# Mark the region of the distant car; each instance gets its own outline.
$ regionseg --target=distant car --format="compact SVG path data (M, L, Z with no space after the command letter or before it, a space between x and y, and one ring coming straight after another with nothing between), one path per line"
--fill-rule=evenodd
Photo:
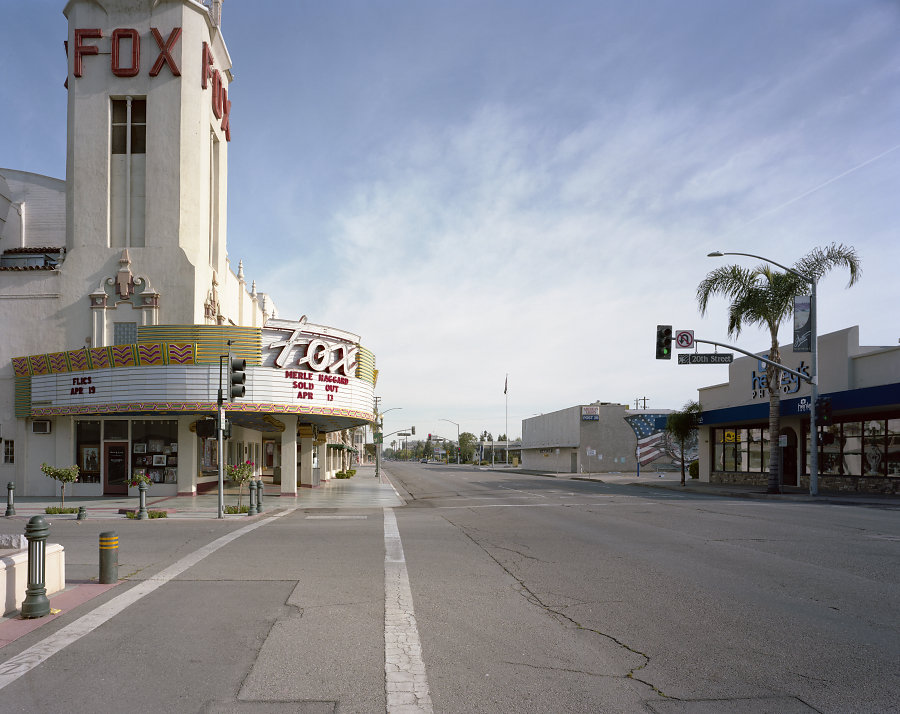
M421 463L425 463L425 464L429 463L428 459L421 459Z

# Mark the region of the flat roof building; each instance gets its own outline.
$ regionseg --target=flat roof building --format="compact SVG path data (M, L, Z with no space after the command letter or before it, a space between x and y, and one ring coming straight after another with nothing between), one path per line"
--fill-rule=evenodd
M819 439L818 484L824 490L900 493L900 346L860 346L858 325L824 335L818 338L818 394L831 399L832 423L823 427ZM699 400L703 409L700 436L700 479L716 483L767 484L770 436L768 432L769 395L764 363L752 357L743 357L730 364L728 382L699 389ZM784 373L780 386L780 397L783 485L809 488L809 414L812 407L810 384ZM811 354L793 351L792 345L781 346L782 362L791 369L808 375Z

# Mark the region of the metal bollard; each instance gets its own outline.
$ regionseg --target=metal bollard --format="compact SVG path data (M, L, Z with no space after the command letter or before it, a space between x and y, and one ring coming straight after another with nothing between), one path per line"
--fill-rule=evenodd
M256 505L256 494L257 488L256 483L251 477L249 484L249 503L248 516L252 516L257 515L258 511Z
M86 506L79 506L76 520L87 520Z
M99 534L99 582L103 584L115 584L118 580L118 535L113 531L105 532Z
M26 591L26 595L21 607L21 616L25 619L31 619L45 616L50 613L50 604L46 594L45 580L46 568L46 541L49 534L49 525L39 514L31 518L25 528L25 535L28 541L28 581Z
M257 513L263 513L263 501L264 485L261 477L257 482Z
M15 515L16 513L14 505L14 496L15 486L14 482L8 482L7 486L8 494L7 506L5 514L7 517Z

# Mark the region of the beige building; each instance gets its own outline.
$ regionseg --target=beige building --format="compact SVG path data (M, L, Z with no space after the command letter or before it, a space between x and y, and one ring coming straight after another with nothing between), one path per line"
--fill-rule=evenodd
M67 3L67 173L65 181L11 169L0 169L0 416L0 482L12 481L20 495L49 495L57 486L39 471L42 461L58 466L77 463L82 471L75 495L123 494L132 475L144 473L156 484L154 494L195 493L212 485L219 464L213 440L198 435L198 424L217 412L221 376L230 374L222 358L230 354L247 360L247 395L225 406L232 430L226 453L227 462L253 460L258 474L279 477L285 494L349 466L353 443L347 431L373 419L374 358L354 333L305 320L281 320L271 298L245 279L242 263L232 264L226 246L228 144L231 139L230 108L231 60L219 26L220 1L206 5L190 0L72 0Z
M634 472L641 467L651 469L674 468L673 456L669 452L664 431L667 417L671 410L633 410L622 404L597 402L587 405L578 405L550 413L532 417L522 421L522 465L524 469L565 473L589 473Z
M820 395L831 399L833 423L823 428L819 456L819 486L823 489L899 493L900 489L900 346L860 346L857 326L818 337L818 374ZM729 367L729 382L699 389L699 400L703 408L700 436L700 479L717 483L767 484L768 475L769 443L768 422L769 400L764 363L751 357L736 359ZM790 375L783 376L781 385L781 430L784 485L809 488L809 414L811 407L810 385ZM794 370L809 374L810 353L794 353L789 344L781 348L783 364Z

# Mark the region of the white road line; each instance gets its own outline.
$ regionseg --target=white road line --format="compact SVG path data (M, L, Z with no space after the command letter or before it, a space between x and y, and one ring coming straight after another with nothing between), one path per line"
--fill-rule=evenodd
M296 509L290 508L258 522L250 524L218 539L198 549L157 574L138 584L46 638L0 665L0 690L42 663L58 652L103 624L126 608L157 589L206 557L238 538Z
M404 712L422 712L429 713L433 711L413 606L412 597L402 544L393 508L384 508L385 574L385 675L386 709L388 714Z

